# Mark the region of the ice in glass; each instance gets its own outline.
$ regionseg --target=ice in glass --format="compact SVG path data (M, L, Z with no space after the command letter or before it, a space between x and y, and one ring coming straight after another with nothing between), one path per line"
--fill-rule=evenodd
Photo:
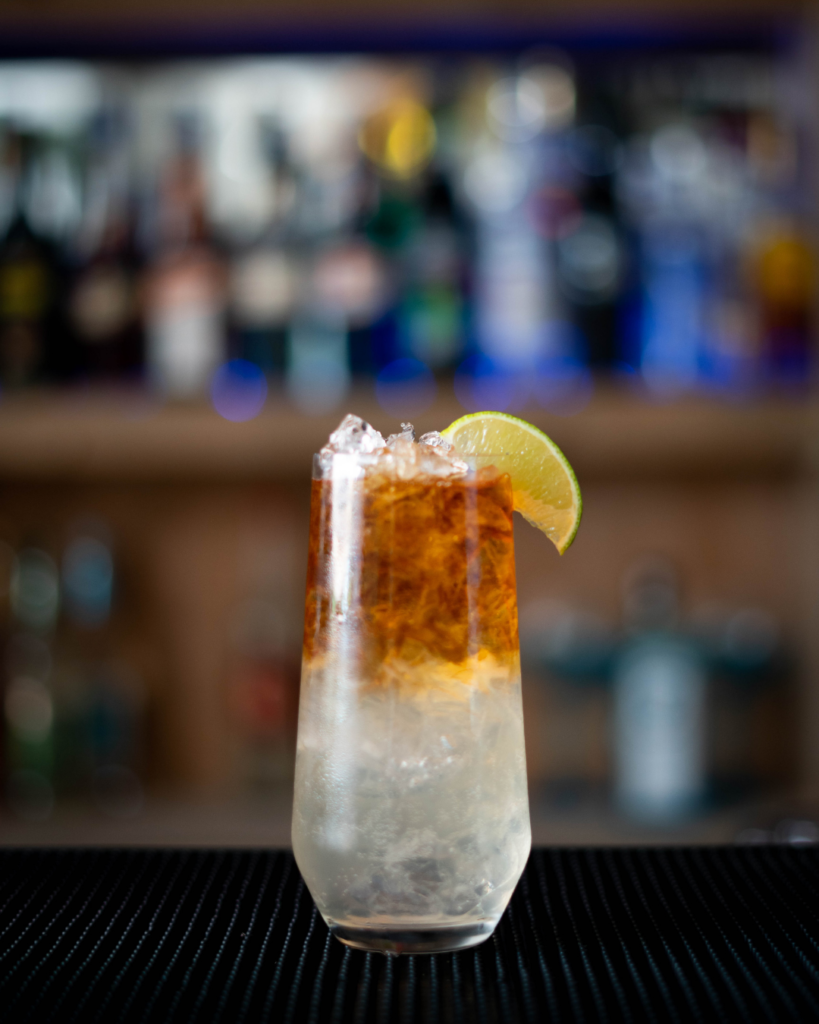
M387 440L356 417L347 417L314 462L302 680L296 768L293 843L296 859L309 890L334 934L348 945L391 952L432 952L473 946L492 933L524 868L531 847L523 736L510 479L484 459L460 459L438 435L427 435L416 444L409 427Z

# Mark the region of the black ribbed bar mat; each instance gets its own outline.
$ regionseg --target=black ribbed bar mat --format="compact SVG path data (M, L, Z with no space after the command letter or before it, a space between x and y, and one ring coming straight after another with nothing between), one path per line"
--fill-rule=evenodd
M83 1022L267 1022L418 1024L605 1021L819 1021L819 850L770 846L733 848L536 850L494 938L466 953L393 958L348 950L330 936L302 882L291 854L263 851L127 850L12 850L0 852L0 1021Z

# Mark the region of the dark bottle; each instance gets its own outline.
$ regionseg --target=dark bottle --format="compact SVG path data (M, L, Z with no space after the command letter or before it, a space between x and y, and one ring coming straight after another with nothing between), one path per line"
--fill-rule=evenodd
M585 122L567 134L564 143L566 155L574 177L572 191L578 204L576 215L556 239L556 270L560 288L569 303L574 324L586 341L588 362L594 370L610 370L620 357L618 335L623 287L627 276L627 254L615 189L614 175L619 163L623 125L618 111L606 97L593 90L581 97L580 114Z
M299 184L297 173L290 159L286 135L276 122L265 119L258 124L260 142L266 163L269 192L269 214L257 237L235 254L232 261L230 287L230 320L233 350L240 357L254 363L267 373L283 373L285 366L287 327L296 301L298 280L292 245L292 219L296 209Z
M89 150L85 186L85 206L77 247L80 266L73 277L68 305L69 317L76 342L81 373L93 379L115 379L134 375L140 370L143 354L142 333L136 301L136 259L133 244L131 193L127 149L127 134L123 116L114 111L103 111L94 119L89 135Z
M25 200L37 139L10 131L6 136L4 157L8 174L13 183L13 214L0 246L0 384L8 388L20 388L48 379L58 379L70 375L73 362L61 317L59 256L54 245L34 229L27 215Z
M437 371L453 367L462 356L464 345L464 291L465 285L464 226L458 212L449 183L442 173L433 170L426 179L421 202L422 216L407 245L407 288L401 309L401 332L404 351Z

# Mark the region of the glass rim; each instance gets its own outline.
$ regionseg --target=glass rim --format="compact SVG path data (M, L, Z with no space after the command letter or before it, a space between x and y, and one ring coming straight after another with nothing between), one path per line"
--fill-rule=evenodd
M312 480L350 479L354 478L363 479L371 472L382 472L388 475L395 474L399 464L399 460L389 458L390 449L380 449L374 452L341 452L315 453L312 460L311 474ZM509 475L509 469L497 465L497 460L507 458L509 453L482 453L454 456L461 463L449 472L422 466L414 467L406 476L407 480L413 477L442 481L472 479L479 471L494 469L498 475Z
M392 449L384 448L369 452L330 452L324 453L320 451L313 454L313 460L328 458L335 458L339 456L376 459L392 454ZM509 457L522 453L518 452L501 451L499 452L487 452L466 454L450 453L453 457L466 462L473 460L488 458Z

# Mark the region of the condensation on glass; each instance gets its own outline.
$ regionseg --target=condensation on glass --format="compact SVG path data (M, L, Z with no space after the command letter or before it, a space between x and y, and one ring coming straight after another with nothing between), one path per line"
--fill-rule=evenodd
M314 466L293 830L294 855L310 891L334 935L351 946L388 952L432 952L474 946L492 933L526 864L531 842L524 753L510 480L492 467L467 464L463 471L438 475L404 465L386 452L317 456Z

